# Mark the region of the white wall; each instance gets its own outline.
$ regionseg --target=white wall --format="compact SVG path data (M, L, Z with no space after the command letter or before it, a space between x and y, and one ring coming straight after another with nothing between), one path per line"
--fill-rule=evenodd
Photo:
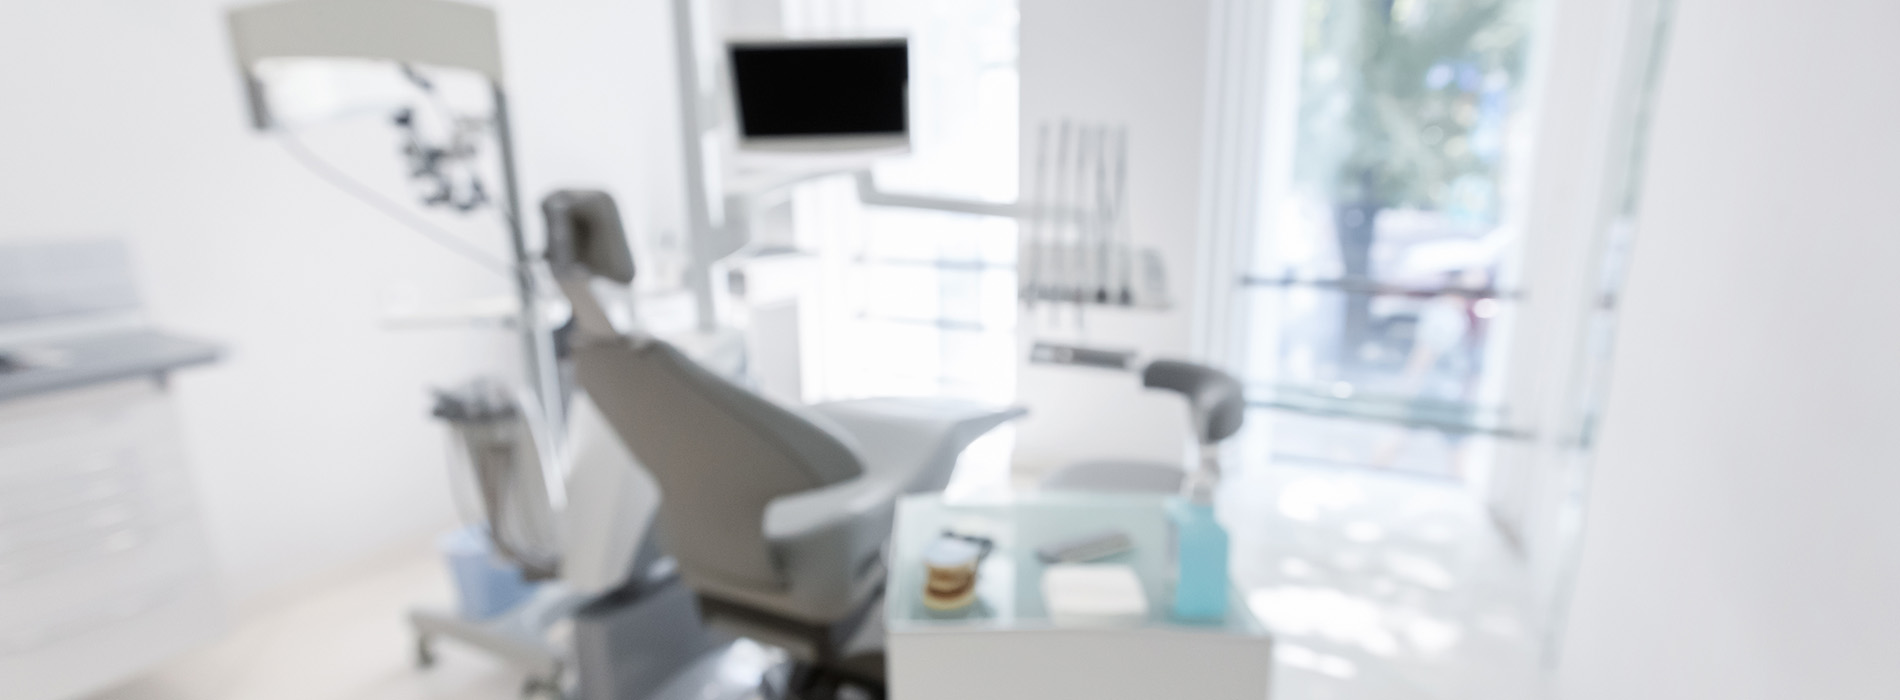
M539 197L562 187L606 188L614 194L630 234L643 288L674 285L683 262L685 233L676 83L673 58L671 0L498 0L501 29L511 86L527 207L535 209L530 226L539 230Z
M208 0L12 0L0 14L0 238L112 233L131 240L145 298L158 325L228 343L230 356L218 366L183 373L176 382L190 455L228 593L243 602L442 530L452 519L445 481L445 433L428 418L427 387L447 385L475 373L514 370L514 336L497 330L390 331L377 324L384 301L408 295L437 300L507 290L505 282L440 250L299 168L274 142L249 130L224 32L221 3ZM660 0L522 0L500 10L529 220L538 224L538 199L554 185L605 186L619 196L631 227L645 234L667 227L677 211L657 177L675 166L670 127L655 120L671 114L664 7ZM308 145L340 166L406 202L393 132L373 119L312 131ZM505 238L498 221L440 215L435 219L500 254Z
M1037 125L1063 118L1126 124L1130 133L1130 214L1137 245L1159 249L1164 259L1175 307L1166 313L1091 309L1081 330L1076 328L1068 311L1060 324L1049 323L1049 304L1038 305L1035 319L1026 314L1019 325L1025 337L1139 351L1151 356L1189 357L1194 349L1191 306L1195 299L1206 72L1210 24L1208 0L1022 0L1020 32L1022 150L1033 159ZM1032 411L1020 428L1016 465L1029 472L1045 471L1084 458L1180 459L1188 436L1187 411L1179 397L1142 391L1137 377L1086 369L1029 365L1019 372L1019 397Z
M1900 422L1900 311L1900 234L1891 211L1900 188L1900 93L1893 89L1900 5L1874 0L1798 3L1757 0L1683 0L1653 136L1644 212L1626 299L1612 392L1590 495L1589 520L1559 673L1565 698L1892 698L1900 687L1900 479L1892 439Z

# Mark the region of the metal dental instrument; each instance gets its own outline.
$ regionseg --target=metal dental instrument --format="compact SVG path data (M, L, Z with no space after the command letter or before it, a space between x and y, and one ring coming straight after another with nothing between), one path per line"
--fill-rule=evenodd
M1115 179L1115 225L1112 237L1120 265L1119 276L1119 302L1124 306L1134 305L1133 284L1133 259L1135 254L1131 218L1129 213L1128 188L1129 137L1126 125L1117 128L1117 157Z
M1102 155L1094 165L1094 190L1096 197L1094 224L1094 280L1090 283L1096 304L1108 304L1108 266L1113 245L1113 233L1115 229L1115 204L1108 188L1108 163L1114 151L1110 149L1110 127L1103 126L1096 134Z
M1036 160L1027 198L1030 208L1029 215L1020 230L1022 245L1019 254L1019 295L1027 309L1033 309L1041 292L1041 261L1043 257L1043 235L1049 208L1046 201L1048 190L1046 181L1050 144L1050 127L1046 122L1038 126Z
M1071 137L1074 126L1065 118L1059 127L1054 183L1051 194L1051 200L1054 211L1050 219L1051 233L1044 245L1058 244L1065 238L1064 225L1066 218L1063 208L1067 206L1068 182L1070 163ZM1062 298L1060 291L1063 275L1063 256L1059 249L1051 248L1045 255L1049 262L1049 284L1044 285L1042 292L1050 294L1049 299L1056 302ZM1059 304L1052 304L1052 320L1060 320Z
M1096 193L1093 181L1093 171L1102 156L1098 139L1099 127L1091 125L1084 135L1087 143L1086 158L1078 163L1078 186L1076 220L1078 224L1076 247L1072 254L1077 267L1071 298L1076 305L1076 312L1079 322L1085 305L1090 301L1091 295L1089 291L1092 263L1093 241L1097 223L1095 214L1097 207Z
M1100 167L1105 155L1101 138L1103 125L1092 125L1089 131L1089 157L1080 173L1083 178L1078 211L1078 220L1082 225L1079 230L1076 258L1079 268L1073 293L1078 328L1082 328L1086 307L1092 302L1093 270L1092 259L1100 221L1097 215L1100 207L1099 192L1093 181L1092 172Z
M1077 328L1083 327L1087 295L1086 290L1088 266L1087 258L1089 233L1092 226L1089 203L1090 191L1088 176L1090 158L1098 155L1093 147L1096 127L1087 125L1078 134L1078 150L1075 165L1075 187L1073 207L1074 239L1070 254L1072 267L1066 298L1073 304Z

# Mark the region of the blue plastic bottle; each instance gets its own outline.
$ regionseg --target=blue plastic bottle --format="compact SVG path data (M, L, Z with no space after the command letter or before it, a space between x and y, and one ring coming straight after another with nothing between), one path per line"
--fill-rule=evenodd
M1225 618L1228 601L1229 535L1215 518L1210 483L1202 479L1193 479L1199 483L1190 485L1188 493L1170 500L1167 509L1172 528L1176 571L1172 613L1176 619L1192 622L1216 622Z

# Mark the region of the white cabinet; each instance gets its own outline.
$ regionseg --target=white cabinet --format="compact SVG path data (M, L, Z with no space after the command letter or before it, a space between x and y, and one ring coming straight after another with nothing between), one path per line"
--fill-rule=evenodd
M214 584L214 572L177 429L174 407L160 384L146 377L0 401L0 699L48 700L76 697L108 686L211 638L222 626L222 608Z

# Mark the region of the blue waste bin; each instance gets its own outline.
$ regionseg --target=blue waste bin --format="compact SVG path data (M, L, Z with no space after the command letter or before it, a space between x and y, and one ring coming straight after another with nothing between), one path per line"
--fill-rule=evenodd
M456 589L459 614L466 619L479 620L490 618L507 611L529 596L535 586L524 578L520 569L495 553L484 530L477 526L469 526L443 536L439 541L439 546L447 561Z

